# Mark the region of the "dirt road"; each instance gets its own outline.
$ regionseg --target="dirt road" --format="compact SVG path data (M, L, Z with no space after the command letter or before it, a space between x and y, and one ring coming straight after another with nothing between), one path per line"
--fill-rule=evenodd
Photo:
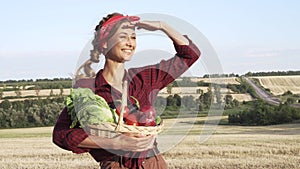
M262 89L254 83L248 78L244 76L243 75L243 79L245 79L255 90L258 96L262 99L266 101L271 104L278 105L280 104L280 101L275 98L274 98L267 93Z

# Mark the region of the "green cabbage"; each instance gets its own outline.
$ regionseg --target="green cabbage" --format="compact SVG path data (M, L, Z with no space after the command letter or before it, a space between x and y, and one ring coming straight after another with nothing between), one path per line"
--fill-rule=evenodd
M111 109L105 100L105 99L100 96L96 95L91 89L87 88L79 88L75 89L71 89L71 93L70 94L65 100L65 104L70 115L71 117L72 123L69 128L74 128L79 122L80 126L80 127L84 127L88 125L97 124L95 125L100 124L104 122L112 122L117 123L117 116L115 112L115 110Z

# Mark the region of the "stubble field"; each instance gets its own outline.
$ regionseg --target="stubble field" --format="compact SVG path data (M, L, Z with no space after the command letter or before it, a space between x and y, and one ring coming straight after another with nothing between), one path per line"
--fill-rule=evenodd
M258 79L261 85L265 88L270 89L271 93L272 93L275 95L281 95L285 92L289 90L290 91L294 94L300 94L300 76L295 75L293 76L270 76L252 77Z
M203 168L210 169L251 169L268 168L272 169L283 168L295 169L300 168L300 123L292 124L258 127L232 126L218 126L214 133L208 140L203 143L199 144L200 135L203 125L200 121L205 119L199 119L200 124L195 124L189 134L176 146L163 154L170 168L195 169L199 169ZM88 169L99 168L98 164L87 154L74 154L68 151L60 149L52 143L51 133L53 127L45 127L41 128L17 129L0 130L0 143L1 147L0 154L0 169L35 168L51 168L64 169L81 168ZM167 120L166 125L172 120ZM189 121L188 118L183 121Z

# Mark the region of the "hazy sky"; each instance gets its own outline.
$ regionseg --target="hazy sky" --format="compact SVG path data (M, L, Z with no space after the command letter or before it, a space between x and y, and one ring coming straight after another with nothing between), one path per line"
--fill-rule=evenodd
M232 73L243 74L247 72L270 71L300 70L300 11L300 1L296 0L197 0L184 1L164 0L123 0L119 1L89 0L5 0L1 0L0 13L1 28L0 35L0 80L17 79L28 79L62 77L69 77L75 70L78 59L83 49L93 36L93 30L101 18L112 12L119 12L130 15L152 13L174 16L192 25L204 35L215 50L225 73ZM205 55L199 62L204 61L210 56ZM199 67L199 74L205 73ZM160 41L150 42L159 45Z

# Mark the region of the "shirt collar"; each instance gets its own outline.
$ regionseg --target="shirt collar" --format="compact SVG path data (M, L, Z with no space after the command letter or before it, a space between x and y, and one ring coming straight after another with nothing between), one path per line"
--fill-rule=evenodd
M105 87L105 86L109 87L107 86L111 87L111 86L105 79L103 75L103 69L99 70L99 71L96 76L95 83L95 88ZM128 73L126 69L123 71L125 71L124 74L123 81L127 79L127 77Z

